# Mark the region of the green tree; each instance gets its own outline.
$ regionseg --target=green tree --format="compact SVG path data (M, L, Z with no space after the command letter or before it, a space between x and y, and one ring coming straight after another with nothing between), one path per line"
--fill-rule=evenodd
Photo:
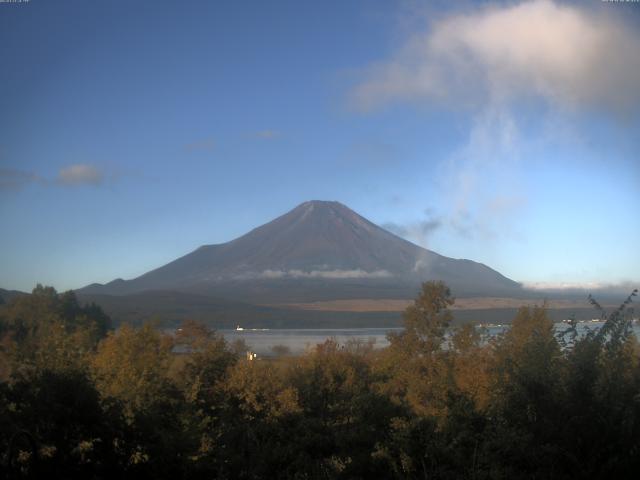
M78 369L87 364L87 355L94 351L99 340L104 337L110 326L110 319L99 307L93 304L81 306L73 292L58 293L51 287L45 287L38 285L30 295L16 297L5 306L0 316L0 346L12 369Z
M387 463L378 453L379 442L389 435L391 418L398 414L398 408L376 386L379 379L371 367L375 357L370 345L356 342L342 346L333 340L328 340L295 362L290 381L297 391L303 417L301 421L296 442L300 449L292 463L297 470L306 472L309 478L379 478L385 476Z
M491 403L488 414L493 420L491 439L485 445L492 464L504 476L514 478L526 478L531 475L552 475L557 468L559 428L564 422L562 406L564 401L564 367L561 350L554 333L554 326L544 307L520 307L508 331L494 342L494 356L491 363Z
M415 352L426 353L438 350L441 346L445 338L445 333L454 318L448 308L454 304L455 300L452 296L450 290L443 281L430 281L422 284L421 292L412 305L408 306L403 315L404 325L404 330L397 340L394 336L392 339L402 343L404 349L411 349Z
M106 478L117 476L126 464L127 457L115 446L123 441L123 424L117 412L103 410L98 393L87 375L80 371L40 370L33 374L14 377L11 383L2 386L4 401L6 409L0 416L0 445L6 453L4 460L11 475L30 478Z
M222 424L228 414L225 403L227 396L225 383L231 368L238 362L238 355L230 349L224 338L205 325L188 319L176 330L175 347L179 353L174 356L172 376L182 392L184 401L181 420L184 432L184 446L188 454L187 471L190 478L200 475L207 476L212 471L217 471L224 462L221 458L220 439L223 429Z
M224 378L229 368L237 362L239 355L232 351L223 337L205 325L188 319L177 329L174 342L176 348L184 353L184 359L177 375L177 379L185 392L189 401L204 402L214 394L213 390L217 388L217 383Z
M566 398L564 403L565 417L562 427L562 447L563 463L574 478L629 478L627 473L640 471L640 344L630 328L633 314L631 304L638 291L634 291L619 307L609 314L591 297L592 303L601 314L605 324L597 331L592 331L575 341L572 347L565 351L567 369L565 378Z

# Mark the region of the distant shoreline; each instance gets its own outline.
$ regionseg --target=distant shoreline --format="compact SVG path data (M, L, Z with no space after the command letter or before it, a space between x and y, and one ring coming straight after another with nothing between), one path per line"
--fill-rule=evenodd
M261 306L268 307L301 310L347 312L403 312L414 300L402 299L348 299L346 300L334 300L310 302L292 303L262 304ZM505 297L474 297L470 298L458 298L450 310L481 310L511 308L517 308L528 305L541 305L545 302L544 298L532 299L511 298ZM547 301L547 308L552 309L575 309L592 308L587 300L568 300L555 300ZM607 307L616 305L603 305Z

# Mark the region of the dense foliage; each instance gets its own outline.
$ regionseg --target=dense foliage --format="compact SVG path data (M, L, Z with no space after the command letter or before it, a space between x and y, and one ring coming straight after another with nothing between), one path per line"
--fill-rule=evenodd
M390 346L379 351L360 341L341 345L330 339L303 356L293 357L283 350L272 360L247 361L241 345L229 346L222 337L199 323L187 322L171 337L150 325L109 330L109 320L96 305L80 306L74 295L38 286L30 296L18 297L0 308L0 478L70 478L367 479L377 478L496 479L635 478L640 469L640 346L631 331L630 299L605 318L604 328L578 338L574 324L558 337L543 307L522 307L506 334L489 339L472 326L450 329L452 297L445 284L430 282L404 314L405 331L389 336Z

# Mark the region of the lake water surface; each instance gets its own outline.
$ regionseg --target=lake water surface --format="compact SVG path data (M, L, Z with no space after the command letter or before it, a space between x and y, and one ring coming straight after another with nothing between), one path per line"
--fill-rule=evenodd
M278 346L286 346L291 354L300 354L332 337L341 344L356 340L373 342L374 348L382 348L389 345L386 335L390 332L400 332L403 328L353 328L349 329L270 329L218 330L229 343L240 339L244 340L251 350L261 356L274 356L273 347ZM599 329L604 322L580 322L577 329L580 335L591 329ZM491 325L484 327L487 336L493 336L503 332L510 326L506 325ZM556 331L561 331L567 328L566 323L556 323ZM640 339L640 326L636 322L633 327L635 333Z
M402 328L353 328L351 329L271 329L267 330L255 329L249 329L240 331L234 330L218 330L229 343L239 339L244 340L251 350L259 355L266 356L273 355L273 346L286 346L292 354L301 354L307 349L323 342L328 339L333 338L340 344L344 344L351 340L372 341L375 348L381 348L389 345L386 336L388 332L395 331L400 332Z

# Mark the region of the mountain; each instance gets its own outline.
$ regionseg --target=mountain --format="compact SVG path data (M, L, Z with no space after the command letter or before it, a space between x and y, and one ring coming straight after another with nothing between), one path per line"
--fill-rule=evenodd
M275 303L350 298L413 298L420 282L433 279L446 281L456 295L502 295L514 293L520 289L520 285L481 263L463 259L453 259L422 248L395 235L374 224L338 202L310 201L228 243L203 246L174 261L131 280L118 279L104 285L92 284L77 292L86 295L127 295L153 291L172 291L219 297L229 300L253 303Z
M14 290L8 290L1 288L0 289L0 305L7 303L14 299L14 298L26 295L29 295L25 292Z

